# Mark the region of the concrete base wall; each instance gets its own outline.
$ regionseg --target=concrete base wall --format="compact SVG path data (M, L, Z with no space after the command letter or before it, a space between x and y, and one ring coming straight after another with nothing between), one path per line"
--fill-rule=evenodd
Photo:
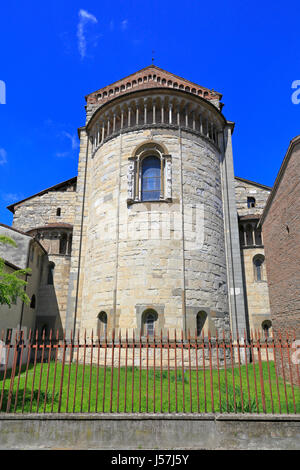
M21 416L16 414L0 414L0 449L104 449L108 450L179 449L254 449L300 449L300 416L278 415L269 416L240 414L232 415L206 415L186 414L182 415L150 414L121 414L117 415L103 414L78 414L44 415L30 414Z

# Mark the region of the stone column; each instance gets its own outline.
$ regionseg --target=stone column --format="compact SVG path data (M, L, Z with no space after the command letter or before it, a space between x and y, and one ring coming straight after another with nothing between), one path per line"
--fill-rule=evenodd
M161 122L163 125L164 121L164 105L162 102L161 111Z
M129 107L128 110L128 127L132 126L131 125L131 107Z
M202 116L200 113L199 117L200 129L200 133L203 134L203 125Z
M169 104L169 124L172 124L172 104Z

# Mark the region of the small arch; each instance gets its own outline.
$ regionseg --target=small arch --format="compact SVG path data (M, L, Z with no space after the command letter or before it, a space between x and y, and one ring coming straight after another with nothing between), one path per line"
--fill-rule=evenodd
M158 319L158 315L156 311L152 309L148 309L143 313L142 318L143 335L148 336L154 336L155 328L155 323Z
M56 212L56 216L60 217L61 215L61 208L57 208Z
M197 336L200 336L203 330L207 317L207 313L204 311L199 311L196 317L196 326Z
M30 307L31 309L35 309L36 305L36 296L33 294L31 298Z
M169 85L167 86L172 86L172 81L170 79L167 84Z
M247 207L250 208L254 208L256 205L256 201L254 197L247 197Z
M206 91L205 91L203 96L206 97L208 96L208 92Z
M139 78L138 81L138 83L142 83L143 79L142 81L142 78Z
M103 93L103 98L106 97L107 97L107 92L105 90Z
M116 87L115 89L115 93L119 93L119 87Z
M160 83L161 81L161 77L159 75L157 78L157 82Z
M198 91L198 95L201 96L202 96L203 92L202 94L202 90L199 89Z
M264 277L264 263L265 259L263 255L259 254L255 256L254 256L253 260L254 272L254 279L257 281L262 281Z
M125 85L121 85L120 90L123 91L125 90Z
M166 79L162 79L162 83L161 81L162 85L164 85L166 84Z
M196 89L194 88L192 88L191 92L194 93L196 93Z
M179 89L183 90L184 89L184 85L180 84L179 87Z
M191 87L187 86L185 87L185 91L190 92L190 88Z
M129 81L126 85L127 90L128 89L131 88L131 84Z
M97 98L98 101L101 100L102 96L103 95L99 94L98 93Z
M111 90L110 88L109 93L110 96L114 94L114 90L112 88Z
M105 335L107 331L107 313L104 311L102 311L98 314L97 319L97 326L98 336Z
M272 321L270 320L264 320L261 325L262 327L263 332L264 336L268 338L270 335L270 331L272 327Z

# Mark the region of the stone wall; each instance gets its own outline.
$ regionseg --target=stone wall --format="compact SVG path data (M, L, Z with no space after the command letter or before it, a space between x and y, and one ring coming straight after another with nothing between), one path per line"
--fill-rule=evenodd
M113 463L112 458L118 458L121 450L133 450L132 455L146 457L146 467L149 455L143 456L143 450L150 449L161 449L176 450L182 455L189 455L189 450L293 450L300 450L300 433L299 416L281 415L267 415L231 414L213 415L185 414L163 415L159 413L146 415L142 414L80 414L57 414L45 415L41 414L15 415L2 413L0 417L1 449L64 449L83 450L94 449L111 451L110 455L105 454L103 462L106 468ZM156 456L151 454L152 467ZM187 458L187 463L191 463L191 459Z
M202 309L208 309L213 324L221 329L229 327L226 266L219 153L216 147L200 137L168 129L148 129L127 133L111 139L102 145L93 157L89 159L87 168L83 219L84 223L81 247L80 272L77 319L77 326L91 330L97 328L97 314L103 310L108 314L108 327L137 328L141 322L140 314L152 306L160 315L160 328L184 328L184 318L186 314L186 327L196 331L196 313ZM137 203L127 206L127 175L129 160L137 147L146 142L156 142L166 148L172 159L172 202ZM77 194L78 223L81 217L82 194ZM75 253L80 247L78 240L79 233L74 231ZM87 148L82 146L81 172L83 168ZM193 237L198 232L200 246L196 246ZM170 220L170 232L162 224ZM184 241L182 235L183 220L184 216Z
M50 223L68 223L72 225L74 220L74 210L76 195L76 187L74 184L58 190L52 190L42 194L34 196L15 206L15 209L13 221L13 227L17 228L25 232L31 229L47 225ZM57 209L61 208L61 215L57 217Z
M263 334L262 323L267 320L271 320L268 283L265 262L262 269L262 280L258 281L255 277L253 259L257 254L264 256L264 251L263 246L259 248L244 248L242 251L242 260L244 269L245 281L245 286L248 317L249 317L249 330L258 331Z
M257 214L261 214L266 204L266 202L271 191L271 188L236 177L235 180L235 189L238 215L241 216ZM254 208L247 208L247 197L251 197L255 198L256 204Z
M244 281L244 285L249 332L256 330L263 334L262 323L267 320L271 320L269 298L268 283L266 265L265 260L262 267L262 279L257 281L255 275L253 260L255 256L260 255L263 259L265 254L264 252L263 239L261 245L255 246L255 237L253 237L254 242L254 246L245 246L241 245L242 260ZM267 199L271 191L271 188L239 178L235 178L235 187L238 215L240 219L240 223L243 222L245 226L249 223L256 226L266 204ZM255 197L255 207L249 208L247 204L247 197Z
M300 142L299 135L291 144L285 157L283 165L275 182L271 201L264 214L263 229L267 266L272 321L275 334L282 332L288 332L295 335L296 339L300 340L300 297L299 293L300 277L300 261ZM284 357L284 362L287 376L289 377L288 358ZM295 384L297 375L296 364L293 368ZM299 353L297 359L299 363Z
M76 193L76 180L73 179L42 192L14 206L14 212L13 227L28 232L33 236L37 236L48 254L43 259L43 267L34 267L33 271L35 276L39 276L40 283L37 294L38 299L36 311L36 327L40 330L46 326L48 331L52 329L62 331L65 325L66 308L68 291L71 251L71 237L74 220ZM67 236L68 244L64 254L60 254L59 240L62 233ZM54 263L54 284L48 284L48 277L49 263ZM42 227L41 231L34 230ZM25 306L25 313L29 310ZM56 210L60 208L59 215Z

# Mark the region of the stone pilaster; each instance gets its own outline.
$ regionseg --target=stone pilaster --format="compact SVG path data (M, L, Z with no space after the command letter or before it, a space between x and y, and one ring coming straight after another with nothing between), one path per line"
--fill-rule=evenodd
M232 127L229 123L225 128L223 133L220 137L220 146L223 146L224 152L221 164L223 202L225 231L228 285L228 292L231 322L231 329L234 340L237 338L237 334L242 335L247 331L247 324L244 297L242 269L240 249L238 223L235 193L235 187L233 163L232 141L231 139Z

